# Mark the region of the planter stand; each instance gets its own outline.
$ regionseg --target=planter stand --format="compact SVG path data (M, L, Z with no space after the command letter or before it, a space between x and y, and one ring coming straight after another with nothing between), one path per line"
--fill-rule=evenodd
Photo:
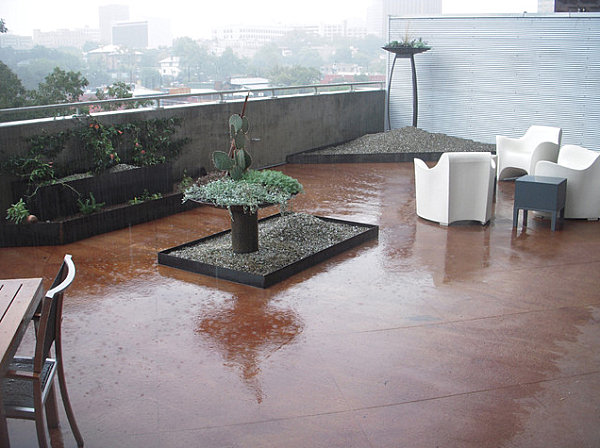
M417 127L418 108L417 85L416 69L415 65L414 56L415 54L424 52L429 50L431 47L423 47L419 48L409 47L381 47L385 50L395 54L390 73L387 92L387 116L389 129L391 129L390 110L389 103L390 105L391 85L396 58L410 58L412 73L413 107L412 127Z
M249 253L258 251L259 247L258 238L258 217L257 212L251 213L244 213L243 207L239 206L231 207L231 227L232 249L235 253Z

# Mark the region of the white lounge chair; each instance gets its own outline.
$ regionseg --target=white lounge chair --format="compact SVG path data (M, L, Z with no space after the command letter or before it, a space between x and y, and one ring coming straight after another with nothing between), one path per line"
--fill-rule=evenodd
M536 175L567 178L567 189L565 205L565 218L596 220L600 218L600 151L594 151L575 145L566 145L560 148L557 162L541 161L536 164Z
M416 202L417 215L425 219L438 222L442 225L446 226L454 222L471 220L478 221L483 225L490 220L492 213L492 205L495 182L496 165L490 152L451 152L442 154L436 166L430 168L420 159L414 158Z
M496 138L496 150L498 157L498 180L520 176L524 174L534 175L537 162L542 160L546 160L556 162L558 154L562 132L561 128L555 127L532 125L522 137L518 138L512 138L499 135Z

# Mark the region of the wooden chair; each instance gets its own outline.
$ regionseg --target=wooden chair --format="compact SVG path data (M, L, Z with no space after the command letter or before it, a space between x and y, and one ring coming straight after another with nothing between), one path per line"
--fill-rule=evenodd
M69 287L75 276L75 267L70 254L65 256L62 265L50 289L42 300L39 320L36 324L36 344L34 357L14 357L5 378L2 379L2 391L6 416L12 418L35 420L39 445L44 448L48 447L44 422L44 404L46 409L48 428L58 427L58 414L56 406L56 398L53 385L57 373L63 403L73 434L80 448L85 444L77 426L68 395L62 359L61 327L64 291ZM52 346L54 346L55 360L49 357Z

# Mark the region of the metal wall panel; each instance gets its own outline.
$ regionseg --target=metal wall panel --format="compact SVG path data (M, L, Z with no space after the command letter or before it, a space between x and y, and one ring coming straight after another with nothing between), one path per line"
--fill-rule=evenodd
M518 15L476 16L390 17L389 40L402 40L408 28L412 39L421 37L431 45L431 50L415 56L418 85L419 110L418 127L431 132L438 132L488 143L495 143L495 135L521 136L531 124L558 126L563 129L562 144L576 144L600 151L600 14L524 14ZM412 87L410 59L398 59L395 65L390 94L390 118L392 129L412 125ZM391 54L388 59L388 78L393 58Z

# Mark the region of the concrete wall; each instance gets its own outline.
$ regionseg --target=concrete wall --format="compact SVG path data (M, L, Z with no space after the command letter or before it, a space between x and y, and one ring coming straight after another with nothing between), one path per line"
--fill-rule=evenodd
M316 148L342 143L370 133L382 132L384 126L385 94L384 90L367 90L363 91L329 93L250 100L245 111L250 121L250 144L248 148L254 160L253 167L260 168L284 163L288 155ZM241 112L242 102L228 102L179 106L156 110L123 111L96 115L97 119L106 124L119 124L142 120L178 116L184 119L177 138L187 137L189 141L174 164L174 176L180 176L186 168L188 173L193 173L201 167L212 170L211 153L216 150L228 151L229 147L228 120L231 114ZM76 127L78 122L73 117L29 122L0 124L0 157L6 157L12 154L25 154L28 149L25 141L27 137L44 133L55 133ZM2 175L0 179L0 211L4 210L11 204L10 176ZM63 157L76 164L79 148L68 148Z

